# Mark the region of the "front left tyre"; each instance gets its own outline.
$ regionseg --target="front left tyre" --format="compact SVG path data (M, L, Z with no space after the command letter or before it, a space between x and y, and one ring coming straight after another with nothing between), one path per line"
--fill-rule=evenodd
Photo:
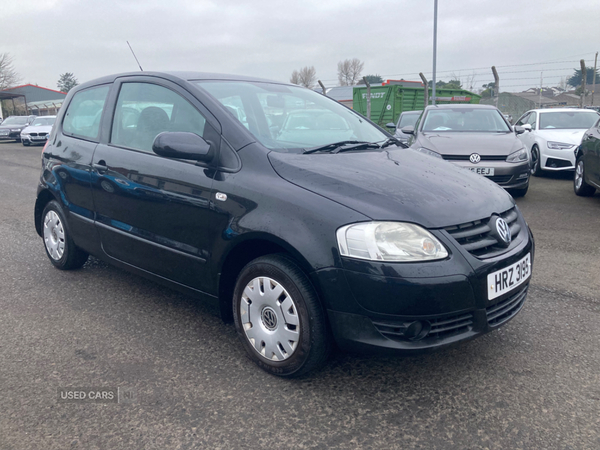
M44 209L42 215L41 229L46 253L52 264L59 269L64 270L70 270L82 267L88 259L88 254L75 245L69 233L66 223L65 215L61 206L57 201L53 200L48 203Z
M236 282L233 298L233 308L236 330L249 357L260 367L269 373L283 377L297 377L314 370L323 365L328 357L330 346L324 312L314 288L305 274L293 259L282 253L260 257L252 261L242 269Z
M541 156L540 151L537 145L533 145L531 152L532 163L531 170L531 174L534 176L538 177L542 176L541 161Z
M579 156L576 162L574 178L574 191L576 195L581 196L589 196L593 195L596 189L592 186L585 182L585 167L583 157Z

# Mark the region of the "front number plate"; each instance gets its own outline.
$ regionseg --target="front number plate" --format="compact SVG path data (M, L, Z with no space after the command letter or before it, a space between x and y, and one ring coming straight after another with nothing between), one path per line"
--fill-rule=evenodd
M531 258L529 253L524 258L508 267L492 273L488 274L487 278L488 292L488 299L491 300L500 296L512 290L527 281L531 275Z
M494 176L495 169L493 168L475 167L471 167L468 169L478 174L485 176Z

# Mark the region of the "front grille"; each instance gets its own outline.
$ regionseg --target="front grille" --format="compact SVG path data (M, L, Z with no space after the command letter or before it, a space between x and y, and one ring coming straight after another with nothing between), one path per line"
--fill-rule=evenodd
M473 323L473 313L469 313L465 314L437 318L429 321L431 324L431 329L427 337L442 338L453 335L460 334L469 330Z
M509 250L517 244L521 226L518 222L518 215L515 207L500 215L507 223L510 229L512 238L511 244L508 248L498 244L498 241L491 232L491 228L489 224L490 218L483 219L454 226L445 228L445 229L463 248L476 257L483 259L498 256Z
M456 161L470 161L470 154L468 155L442 155L443 160ZM481 161L505 161L508 156L496 155L480 155Z
M422 322L429 322L431 327L429 332L420 339L424 340L435 339L440 339L459 334L469 331L472 327L473 323L473 313L463 313L465 314L443 316L427 320L422 320ZM410 341L404 335L405 324L411 322L408 318L406 322L378 321L373 323L377 330L384 336L392 340L405 342Z
M487 318L488 324L491 326L497 326L506 322L516 315L520 310L524 303L529 285L527 285L515 294L504 300L486 308Z
M500 184L505 183L507 183L512 177L512 175L497 175L488 177L486 178L490 179L490 180Z

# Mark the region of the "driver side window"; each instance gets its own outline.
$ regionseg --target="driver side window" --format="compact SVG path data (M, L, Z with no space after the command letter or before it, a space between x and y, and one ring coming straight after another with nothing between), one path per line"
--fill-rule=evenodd
M204 136L205 119L195 107L178 94L162 86L146 83L124 83L121 87L113 121L111 140L112 144L151 153L153 141L158 134L170 131L189 132Z
M524 124L528 123L527 121L531 114L532 113L524 115L521 119L519 119L516 124L516 125L521 126Z

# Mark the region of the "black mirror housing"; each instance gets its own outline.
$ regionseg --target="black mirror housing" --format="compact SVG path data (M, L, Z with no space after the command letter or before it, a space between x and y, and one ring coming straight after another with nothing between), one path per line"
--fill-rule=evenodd
M154 140L152 150L158 155L171 158L193 160L206 162L211 161L214 155L214 151L210 143L203 138L194 133L188 132L161 132Z
M386 128L393 129L397 128L395 127L397 126L393 123L387 123L386 126Z

